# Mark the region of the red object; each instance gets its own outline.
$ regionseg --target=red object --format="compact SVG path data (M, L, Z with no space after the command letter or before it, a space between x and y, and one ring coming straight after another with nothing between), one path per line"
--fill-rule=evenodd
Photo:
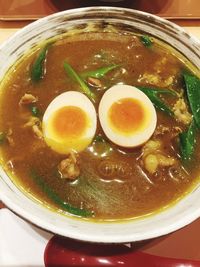
M77 267L81 266L94 267L106 266L113 267L121 266L128 267L200 267L200 261L181 259L175 259L151 255L143 252L139 251L133 247L129 247L125 245L121 244L117 245L109 245L88 243L77 241L70 239L58 236L54 236L49 242L45 250L44 259L46 267L62 267L60 266L70 267L74 266Z

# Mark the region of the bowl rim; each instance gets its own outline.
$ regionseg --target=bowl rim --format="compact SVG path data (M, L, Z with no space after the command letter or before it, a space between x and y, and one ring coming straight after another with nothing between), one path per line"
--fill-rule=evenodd
M170 21L169 20L147 12L129 8L119 7L107 6L103 6L99 5L101 6L94 6L86 7L74 8L62 11L56 12L47 16L38 19L23 27L16 32L5 40L0 46L0 50L9 42L13 39L14 39L21 33L25 31L26 32L28 28L33 28L44 21L61 16L64 14L76 14L84 12L97 11L112 11L122 13L122 11L129 13L142 15L144 17L149 17L153 18L158 21L162 22L178 31L180 31L191 37L193 41L200 45L200 41L197 37L190 33L184 28Z

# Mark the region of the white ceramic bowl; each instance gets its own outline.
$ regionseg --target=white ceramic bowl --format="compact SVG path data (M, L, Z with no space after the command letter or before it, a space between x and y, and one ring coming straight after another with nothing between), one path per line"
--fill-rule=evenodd
M42 206L36 202L30 199L19 190L9 178L2 168L0 168L0 199L13 211L36 225L54 233L73 238L86 241L113 243L128 242L148 239L160 236L176 230L188 224L200 216L200 185L175 205L153 216L145 217L141 219L123 222L115 222L96 223L88 221L80 220L58 214ZM196 39L188 34L181 28L159 17L138 11L119 8L101 7L91 7L89 8L77 9L61 12L41 19L29 25L18 32L7 41L0 47L0 77L2 78L11 65L37 42L65 32L74 27L83 28L86 23L92 21L96 23L104 22L120 26L130 31L135 31L139 30L156 36L170 44L181 52L199 68L200 66L200 42Z

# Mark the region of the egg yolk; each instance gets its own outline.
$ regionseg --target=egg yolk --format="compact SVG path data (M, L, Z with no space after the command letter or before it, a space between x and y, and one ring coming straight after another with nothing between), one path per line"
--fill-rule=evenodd
M87 116L85 112L80 108L75 106L66 106L56 111L52 119L51 125L55 134L62 138L66 138L66 137L70 138L74 138L79 137L84 134L85 131L87 127Z
M127 134L131 134L139 130L144 125L145 119L145 113L144 106L136 99L128 98L124 98L112 104L108 112L108 116L111 126L116 130L123 133Z

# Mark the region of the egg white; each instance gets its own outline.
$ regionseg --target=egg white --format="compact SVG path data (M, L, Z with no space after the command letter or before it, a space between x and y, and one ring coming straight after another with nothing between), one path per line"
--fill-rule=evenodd
M130 148L139 146L145 143L152 135L155 130L157 122L157 115L154 107L152 103L148 97L141 91L135 87L128 85L119 84L112 87L106 91L101 100L99 106L99 117L100 123L105 134L108 138L110 140L114 143L120 146ZM127 98L134 99L140 102L143 109L145 116L145 122L142 128L130 134L125 133L117 131L112 126L109 120L109 115L108 117L110 107L115 103L120 100L124 99Z
M79 92L73 91L69 91L61 94L54 98L47 108L44 114L42 124L44 139L48 146L50 146L52 150L62 154L66 154L70 152L70 151L74 151L79 152L85 149L91 142L95 134L96 130L97 121L96 112L95 108L91 101L83 94ZM62 107L72 106L80 108L85 114L87 119L87 126L83 134L75 138L69 137L61 138L56 134L52 130L51 120L56 111L60 110Z

